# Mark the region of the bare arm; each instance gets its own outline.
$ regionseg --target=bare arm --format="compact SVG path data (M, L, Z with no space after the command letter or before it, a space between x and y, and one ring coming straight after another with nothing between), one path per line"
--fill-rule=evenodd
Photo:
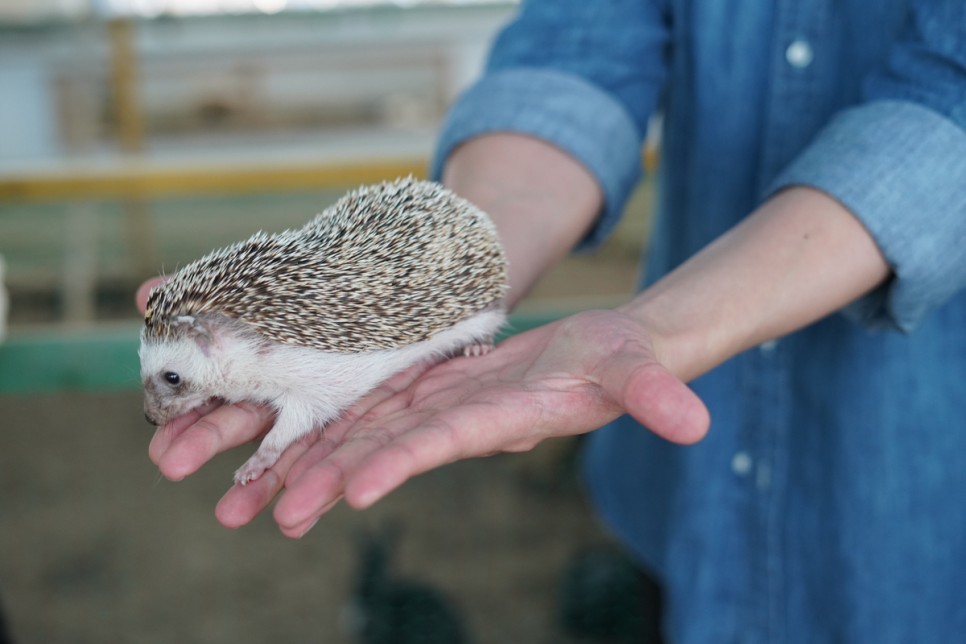
M789 189L773 197L746 220L620 310L645 325L659 343L660 359L679 378L687 382L745 349L792 332L840 308L879 285L889 274L889 267L864 227L844 206L819 191L803 187ZM448 162L444 180L450 187L484 209L496 221L511 261L511 304L518 302L543 272L562 258L587 231L602 204L602 195L592 176L577 162L553 146L521 135L497 134L471 140L458 149Z
M563 258L589 229L602 205L603 196L593 176L578 162L552 145L524 135L503 133L475 138L462 145L449 157L442 180L448 187L478 206L494 220L510 261L510 283L509 305L513 306L526 294L543 272Z

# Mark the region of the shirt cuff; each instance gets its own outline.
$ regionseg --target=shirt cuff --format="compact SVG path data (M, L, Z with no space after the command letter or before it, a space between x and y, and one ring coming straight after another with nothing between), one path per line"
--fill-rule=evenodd
M845 315L869 328L889 328L909 332L929 313L966 285L966 131L941 115L916 103L884 100L863 104L840 113L802 154L776 180L768 193L794 185L805 185L821 190L838 200L858 218L873 237L893 271L893 278L885 285L846 308Z
M627 199L641 175L641 150L643 136L623 106L603 90L578 77L555 71L531 68L519 68L491 73L463 94L450 111L443 127L431 170L432 177L439 179L445 159L461 143L472 137L487 133L512 131L533 136L549 142L574 157L595 177L604 194L604 208L596 224L577 248L590 248L604 240L619 219Z

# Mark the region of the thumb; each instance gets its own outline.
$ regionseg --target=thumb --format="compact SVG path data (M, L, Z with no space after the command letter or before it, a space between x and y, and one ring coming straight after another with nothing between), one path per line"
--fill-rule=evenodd
M647 355L632 351L616 356L603 367L600 382L605 391L625 412L654 433L674 443L691 444L703 439L710 427L710 415L705 405L692 390L679 379Z
M168 280L164 277L155 277L144 282L138 289L136 293L135 300L138 309L141 313L145 313L148 298L152 289Z

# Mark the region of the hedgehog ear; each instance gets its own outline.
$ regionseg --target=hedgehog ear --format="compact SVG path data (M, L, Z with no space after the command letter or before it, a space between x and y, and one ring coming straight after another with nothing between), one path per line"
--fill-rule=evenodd
M212 331L204 320L188 315L175 318L174 324L183 328L187 331L188 335L196 344L206 357L210 357L213 340Z
M203 325L199 325L193 332L192 336L196 344L202 352L205 357L210 357L211 350L213 342L210 332Z

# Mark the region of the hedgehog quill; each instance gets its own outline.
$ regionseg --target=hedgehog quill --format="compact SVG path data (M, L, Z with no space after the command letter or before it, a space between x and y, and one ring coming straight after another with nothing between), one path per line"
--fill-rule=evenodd
M272 235L260 233L188 264L149 294L139 350L147 420L159 426L209 401L268 403L275 411L275 422L254 454L234 475L242 485L260 477L292 442L336 419L342 412L389 377L416 363L458 354L477 355L486 352L506 318L504 299L508 288L506 258L494 226L485 213L438 184L411 178L364 187L349 193L302 228Z

